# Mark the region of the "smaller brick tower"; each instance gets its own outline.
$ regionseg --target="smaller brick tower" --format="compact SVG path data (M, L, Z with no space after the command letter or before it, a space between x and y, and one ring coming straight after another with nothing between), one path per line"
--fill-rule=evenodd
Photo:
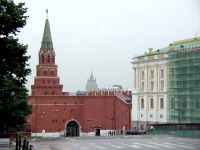
M62 91L63 85L60 84L60 79L57 75L58 68L56 64L55 66L55 52L53 47L53 43L52 41L50 27L48 17L48 10L46 10L46 19L41 46L38 56L39 56L39 65L36 66L36 76L34 80L34 85L31 86L32 94L33 95L62 95Z

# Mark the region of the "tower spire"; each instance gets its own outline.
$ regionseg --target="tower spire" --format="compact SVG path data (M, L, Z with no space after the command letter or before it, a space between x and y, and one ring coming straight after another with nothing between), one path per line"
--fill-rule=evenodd
M44 29L43 36L41 44L41 47L39 53L40 54L44 53L45 54L49 52L49 53L54 54L55 54L54 50L53 45L51 34L50 26L48 16L48 9L46 9L46 18L45 25Z
M91 69L91 73L90 80L94 80L94 77Z
M46 19L48 19L48 9L46 9Z

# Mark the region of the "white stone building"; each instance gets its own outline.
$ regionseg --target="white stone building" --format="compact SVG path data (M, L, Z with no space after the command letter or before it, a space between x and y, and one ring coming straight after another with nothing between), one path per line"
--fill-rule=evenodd
M149 52L141 56L133 58L132 64L133 66L133 75L134 85L132 93L132 117L133 125L132 123L133 128L134 128L143 129L141 128L147 129L147 124L158 123L166 123L168 120L168 112L169 114L168 107L169 104L168 101L168 55L166 52L168 51L168 47L161 50L153 51L152 47L151 49L150 47Z

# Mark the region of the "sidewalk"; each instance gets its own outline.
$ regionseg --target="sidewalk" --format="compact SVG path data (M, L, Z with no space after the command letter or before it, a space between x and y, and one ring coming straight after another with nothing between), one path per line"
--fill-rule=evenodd
M0 138L0 150L15 150L15 144L12 143L12 146L10 143L10 139L8 138Z

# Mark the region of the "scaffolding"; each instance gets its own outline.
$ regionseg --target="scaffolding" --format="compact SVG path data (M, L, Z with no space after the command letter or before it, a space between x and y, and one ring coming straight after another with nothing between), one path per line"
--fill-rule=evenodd
M188 42L175 43L174 45L174 49L169 52L169 123L200 123L200 38L197 38L192 41Z

